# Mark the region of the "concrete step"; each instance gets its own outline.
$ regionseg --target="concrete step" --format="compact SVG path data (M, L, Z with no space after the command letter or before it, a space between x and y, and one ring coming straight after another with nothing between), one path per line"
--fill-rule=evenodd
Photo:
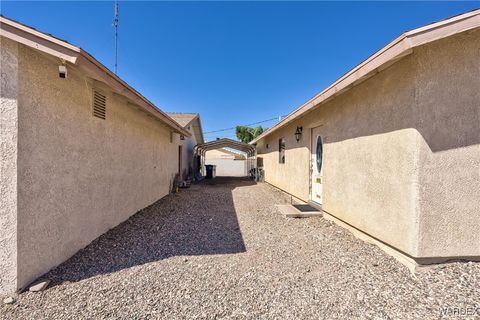
M311 206L305 204L299 205L293 205L289 204L287 205L277 205L277 207L281 214L285 216L287 218L305 218L318 216L322 216L322 211L319 210Z

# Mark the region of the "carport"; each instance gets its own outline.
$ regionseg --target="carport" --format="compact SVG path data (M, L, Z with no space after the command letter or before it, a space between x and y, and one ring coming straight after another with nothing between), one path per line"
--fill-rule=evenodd
M205 174L205 155L207 151L212 150L224 148L228 148L238 150L246 153L246 159L247 173L250 177L253 174L256 179L257 177L257 171L256 154L256 150L255 146L238 141L226 138L223 138L201 144L196 145L194 148L194 153L196 160L194 163L194 171L203 175Z

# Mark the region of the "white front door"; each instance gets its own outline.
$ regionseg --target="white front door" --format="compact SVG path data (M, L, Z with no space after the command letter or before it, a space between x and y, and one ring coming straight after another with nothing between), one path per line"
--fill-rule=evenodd
M312 129L311 163L312 164L311 185L311 200L319 204L322 204L322 189L323 156L323 141L321 136L319 133L319 127Z

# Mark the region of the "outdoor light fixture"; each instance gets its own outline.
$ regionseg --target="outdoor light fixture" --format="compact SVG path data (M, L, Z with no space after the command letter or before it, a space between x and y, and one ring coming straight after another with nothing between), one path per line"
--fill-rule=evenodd
M59 77L62 78L67 78L67 69L65 64L59 66Z
M296 141L299 142L302 134L303 128L302 126L297 126L295 134Z

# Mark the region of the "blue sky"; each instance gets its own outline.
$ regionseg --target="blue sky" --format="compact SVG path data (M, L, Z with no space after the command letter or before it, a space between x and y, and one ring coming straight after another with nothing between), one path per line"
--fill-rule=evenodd
M201 113L204 132L257 122L287 114L320 91L356 65L403 32L417 27L480 7L480 2L120 2L119 49L118 74L164 111ZM1 14L66 40L83 48L112 70L114 65L113 2L7 2L1 1ZM207 140L217 137L234 137L234 130L206 135ZM265 122L264 126L270 126L275 122Z

